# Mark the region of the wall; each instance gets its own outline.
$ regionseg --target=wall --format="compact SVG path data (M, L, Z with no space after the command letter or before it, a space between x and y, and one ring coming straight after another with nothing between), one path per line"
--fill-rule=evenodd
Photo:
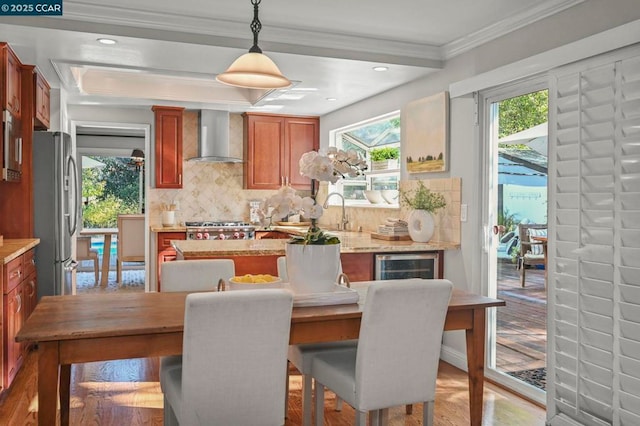
M329 131L357 122L403 108L408 102L446 90L450 84L528 57L578 40L625 23L640 19L640 11L637 0L618 0L606 2L595 0L587 0L582 3L555 15L515 31L447 61L443 70L321 117L321 147L327 147ZM456 287L482 293L482 243L484 236L480 207L482 157L475 124L475 102L471 96L450 99L450 167L448 172L433 174L429 178L460 177L462 181L461 203L469 206L468 221L461 224L461 250L446 252L444 276L453 281ZM446 359L461 368L465 368L465 341L463 332L449 332L445 334L443 354ZM408 177L403 169L402 180ZM423 178L427 176L412 176L411 178Z

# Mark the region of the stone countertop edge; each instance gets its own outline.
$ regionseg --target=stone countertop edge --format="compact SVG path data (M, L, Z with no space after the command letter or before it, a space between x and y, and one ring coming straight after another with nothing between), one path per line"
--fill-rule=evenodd
M272 255L285 255L286 239L264 239L262 240L173 240L171 245L185 258L191 258L219 256L249 256ZM418 243L411 241L391 241L371 239L368 233L343 232L338 234L341 239L341 253L372 253L395 252L421 252L445 250L456 250L460 248L459 244L444 242Z
M6 264L11 261L15 259L40 243L40 240L37 238L19 239L7 239L5 238L2 246L0 246L0 259L2 259L2 264Z
M186 227L177 225L168 227L167 226L159 225L151 225L150 228L151 232L159 233L164 232L186 232Z

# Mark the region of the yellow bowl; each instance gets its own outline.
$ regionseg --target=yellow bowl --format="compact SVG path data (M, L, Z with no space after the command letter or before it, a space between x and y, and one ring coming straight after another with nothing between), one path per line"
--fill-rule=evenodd
M255 275L247 274L243 276L234 277L230 278L228 282L228 289L231 290L264 289L271 288L282 288L283 284L281 278L275 276L271 276L267 274L263 274ZM261 276L261 275L271 277L272 281L266 282L246 282L250 279L258 280ZM241 282L238 278L243 280Z

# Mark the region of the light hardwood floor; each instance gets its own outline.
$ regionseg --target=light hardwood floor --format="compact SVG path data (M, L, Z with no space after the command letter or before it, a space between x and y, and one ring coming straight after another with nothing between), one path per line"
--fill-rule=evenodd
M158 358L139 359L81 364L72 368L71 411L71 425L131 426L146 425L162 425L162 412L163 400L158 381ZM26 359L24 365L11 389L0 397L0 425L35 425L37 421L37 351L32 351ZM441 361L439 370L435 414L435 426L469 425L467 374ZM544 425L545 410L489 383L485 386L484 425L524 425L529 426ZM334 412L334 396L328 392L326 400L325 425L344 426L353 424L354 412L346 403L342 412ZM301 421L300 410L300 377L292 374L290 385L288 426L299 425ZM412 416L405 415L403 406L390 410L390 426L416 426L421 424L422 407L416 404Z

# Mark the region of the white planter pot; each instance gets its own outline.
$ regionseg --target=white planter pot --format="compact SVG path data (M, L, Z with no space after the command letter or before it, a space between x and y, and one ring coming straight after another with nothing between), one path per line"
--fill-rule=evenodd
M333 290L338 276L340 264L340 244L326 245L312 245L294 244L286 243L287 272L291 288L294 293L299 294L319 293Z
M408 229L411 239L416 242L428 242L432 237L434 233L435 225L433 217L431 213L425 210L414 210L409 214L408 223Z

